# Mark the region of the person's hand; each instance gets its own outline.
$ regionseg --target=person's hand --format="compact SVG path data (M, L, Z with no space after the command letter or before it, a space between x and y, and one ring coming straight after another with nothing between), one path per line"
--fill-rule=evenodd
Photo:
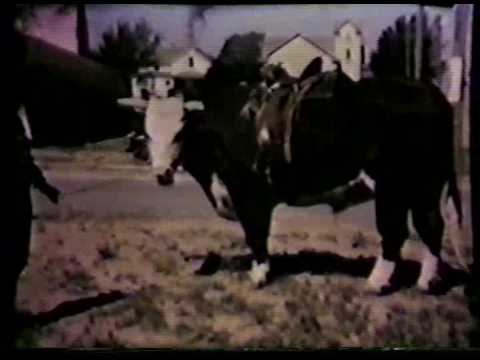
M62 194L59 190L52 186L49 186L45 194L52 203L57 204L58 204L62 196Z

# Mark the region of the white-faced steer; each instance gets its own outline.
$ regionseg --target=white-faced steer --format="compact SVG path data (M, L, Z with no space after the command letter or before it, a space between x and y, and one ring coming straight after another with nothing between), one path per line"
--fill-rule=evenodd
M442 191L447 189L458 214L457 221L461 223L461 208L453 162L453 132L452 109L438 88L432 85L403 81L362 80L356 83L350 82L338 83L336 76L342 73L326 72L317 79L316 96L307 96L285 112L283 106L292 106L288 98L293 93L280 86L269 93L253 121L247 121L239 115L248 99L248 94L232 86L229 94L224 90L212 98L203 111L190 111L185 114L182 127L172 141L176 149L175 156L171 158L171 170L181 164L199 183L219 215L231 219L239 219L254 257L251 274L252 280L259 284L266 282L269 266L269 257L267 246L273 209L282 202L290 206L308 206L321 203L332 205L339 188L360 177L363 183L374 181L376 225L382 240L382 251L368 279L368 284L377 292L389 286L403 244L409 235L407 215L411 210L414 226L427 247L417 284L422 289L429 290L433 280L440 280L438 269L444 224L441 212ZM267 172L256 170L254 164L258 151L256 123L285 124L285 121L275 121L285 113L293 114L289 139L290 160L285 157L284 140L277 142L272 140ZM236 99L227 108L228 96ZM282 127L277 132L282 135L286 129ZM373 198L372 191L364 200Z

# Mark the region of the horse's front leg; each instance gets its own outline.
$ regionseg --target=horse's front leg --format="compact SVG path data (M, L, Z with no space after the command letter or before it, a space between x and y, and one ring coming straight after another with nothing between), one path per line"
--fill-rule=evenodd
M268 191L250 188L244 196L239 206L236 206L237 213L245 234L247 244L251 250L253 256L251 269L249 273L251 279L255 286L260 287L267 283L270 270L270 262L268 250L268 240L270 232L271 219L274 206Z
M253 256L252 265L249 274L251 280L255 286L260 287L267 283L268 277L270 270L270 261L268 251L268 238L269 234L264 232L252 233L246 233L246 238L247 244L250 248L252 252Z

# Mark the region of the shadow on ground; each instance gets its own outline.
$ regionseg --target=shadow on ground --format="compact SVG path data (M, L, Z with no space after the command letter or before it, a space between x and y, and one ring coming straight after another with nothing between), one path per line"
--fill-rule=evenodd
M121 292L113 291L114 292L100 294L94 297L85 298L76 300L68 301L60 304L52 310L37 314L23 313L19 314L18 323L19 331L26 329L37 327L42 327L58 321L64 318L76 315L87 311L93 308L106 305L119 300L126 298L127 295Z
M297 254L279 254L271 256L270 265L269 284L280 278L301 273L308 273L315 275L342 274L351 276L367 278L375 263L375 257L365 257L349 258L328 252L320 252L304 251ZM223 257L215 253L209 253L196 273L198 275L212 275L218 271L248 271L251 266L251 256L244 256ZM383 296L404 288L408 288L414 286L420 274L420 263L409 260L400 260L391 279L392 286L382 292ZM439 271L442 281L431 284L431 295L443 295L456 286L465 284L469 278L466 271L455 269L442 261ZM196 255L186 258L186 260L203 258Z

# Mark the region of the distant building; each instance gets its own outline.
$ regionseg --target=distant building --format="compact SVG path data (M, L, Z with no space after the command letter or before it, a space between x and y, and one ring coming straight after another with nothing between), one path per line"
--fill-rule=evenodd
M272 38L266 38L263 48L263 59L269 64L280 64L292 77L299 77L308 64L316 57L320 57L323 61L323 70L330 70L335 69L334 62L336 59L333 53L324 46L327 43L322 39L321 45L314 40L307 37L301 34L297 34L290 39Z
M362 76L362 73L366 70L366 66L369 62L368 56L365 45L365 41L363 37L362 32L359 27L350 21L345 21L339 26L337 28L334 33L335 51L335 56L341 63L343 71L355 81L359 81Z
M356 81L368 74L368 70L369 56L361 30L354 24L350 21L346 21L336 28L332 37L308 37L301 34L297 34L290 39L272 38L267 37L263 46L263 59L270 64L281 64L290 75L294 77L299 77L307 65L316 57L320 57L323 61L323 70L330 70L335 69L335 61L339 61L342 66L343 71L354 80Z
M323 61L323 69L327 71L335 69L335 62L339 61L345 73L356 81L363 77L368 76L369 53L366 49L365 42L360 28L350 21L345 21L335 29L332 37L308 37L301 34L297 34L290 38L268 37L264 41L262 49L262 60L269 64L281 64L292 77L299 77L308 64L316 57L320 57ZM198 48L164 48L159 50L157 65L139 69L139 73L132 77L132 97L140 97L140 92L143 87L161 97L166 97L169 91L174 88L181 88L191 80L202 79L212 64L212 57Z
M181 49L175 48L159 49L156 65L150 67L140 68L137 74L132 77L131 84L133 97L140 97L141 88L144 88L157 95L163 97L167 97L168 91L189 80L194 80L203 78L210 67L212 62L212 57L201 50L197 48L187 48Z

